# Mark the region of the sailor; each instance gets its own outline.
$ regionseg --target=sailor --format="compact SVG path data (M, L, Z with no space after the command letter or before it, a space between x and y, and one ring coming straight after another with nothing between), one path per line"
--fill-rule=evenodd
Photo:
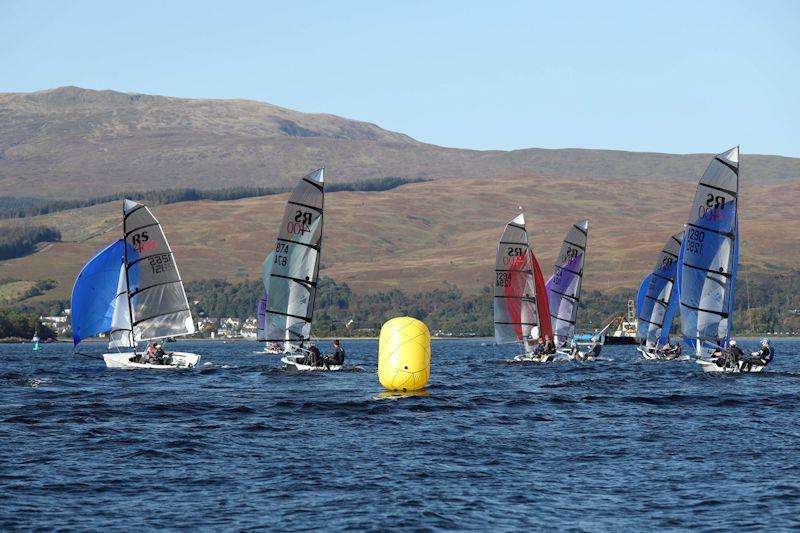
M571 339L570 342L569 347L569 351L570 355L576 356L579 352L577 344L574 339Z
M546 335L546 340L544 344L543 351L544 354L556 354L556 346L554 341L550 335Z
M146 352L142 354L139 363L151 363L155 361L155 354L158 346L156 342L150 343Z
M343 348L342 348L338 339L333 341L334 350L335 350L333 354L327 356L323 359L323 363L326 369L329 370L331 366L341 366L344 364L345 356L345 352Z
M544 352L544 338L540 336L537 340L536 345L534 352L535 355L542 355Z
M153 354L154 362L157 364L166 364L167 355L160 344L155 344L155 351Z
M745 354L737 345L736 340L731 340L728 347L723 349L720 349L714 352L713 356L716 357L715 364L720 367L732 366L739 362L740 358Z
M320 350L315 343L311 342L307 351L307 355L304 357L303 364L314 367L320 366L321 358Z
M761 346L759 350L751 352L750 357L742 361L742 371L750 371L754 365L765 366L770 363L774 354L774 349L770 346L770 342L768 338L761 339Z
M670 357L676 357L681 356L682 350L679 344L673 347L670 343L669 339L667 339L661 349L661 351L665 356Z

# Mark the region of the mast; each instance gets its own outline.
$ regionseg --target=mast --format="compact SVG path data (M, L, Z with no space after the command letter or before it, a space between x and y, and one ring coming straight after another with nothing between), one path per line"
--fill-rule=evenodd
M127 215L125 212L125 201L123 198L123 254L124 260L125 282L126 298L128 309L128 315L131 327L130 332L130 344L132 345L134 354L136 354L137 344L138 344L134 338L133 327L133 313L130 292L129 270L128 267L129 263L126 224Z

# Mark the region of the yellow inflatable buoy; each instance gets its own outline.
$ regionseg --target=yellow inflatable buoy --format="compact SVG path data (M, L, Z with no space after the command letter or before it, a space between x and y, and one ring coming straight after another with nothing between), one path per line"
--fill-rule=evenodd
M430 334L426 325L419 320L409 317L398 317L388 321L382 326L379 339L378 366L379 382L388 390L410 391L422 389L426 386L430 375Z

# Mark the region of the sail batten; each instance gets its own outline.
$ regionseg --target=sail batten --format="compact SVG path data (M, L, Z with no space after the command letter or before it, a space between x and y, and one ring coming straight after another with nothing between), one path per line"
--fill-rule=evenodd
M529 242L525 224L524 215L520 214L507 224L498 242L494 275L494 293L493 304L495 339L498 344L517 342L521 342L531 337L532 332L540 325L533 264L534 258Z
M127 283L127 297L130 307L130 322L134 340L152 340L169 337L191 334L196 331L181 278L171 249L159 222L145 205L129 200L124 200L124 231L126 246L125 260Z
M546 287L549 304L552 327L557 342L571 338L574 334L581 289L588 235L589 221L583 220L573 225L567 233L561 247L554 273L546 283Z
M320 169L300 179L287 202L274 250L266 257L263 269L264 286L268 300L264 313L264 338L259 340L271 342L301 342L310 339L313 314L316 296L321 249L324 205L324 170Z
M662 250L653 271L645 278L640 286L637 298L637 328L636 337L641 341L645 341L648 346L663 345L668 339L676 306L676 279L678 268L678 259L684 235L683 231L669 237Z
M738 203L739 181L739 148L735 147L713 158L699 182L689 217L685 238L680 250L678 278L682 335L688 339L695 339L712 346L726 346L730 338L734 291L738 260Z

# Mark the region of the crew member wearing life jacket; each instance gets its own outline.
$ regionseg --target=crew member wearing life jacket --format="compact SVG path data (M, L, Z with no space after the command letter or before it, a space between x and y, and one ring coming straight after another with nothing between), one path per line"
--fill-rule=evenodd
M744 353L737 345L736 340L731 340L728 348L718 350L714 352L715 364L720 367L735 366L740 360Z
M320 366L322 360L320 351L318 347L312 342L307 350L307 355L304 357L303 364L314 367Z
M554 341L550 335L547 335L546 338L543 349L543 354L556 354L556 346Z
M326 369L330 369L331 366L343 366L345 359L345 352L343 348L342 348L338 339L333 341L333 345L335 350L333 354L327 356L323 359L323 363Z
M765 366L770 363L774 354L774 349L770 346L770 342L768 338L761 339L761 345L760 349L751 353L749 358L743 360L741 371L750 371L754 365L761 366Z

